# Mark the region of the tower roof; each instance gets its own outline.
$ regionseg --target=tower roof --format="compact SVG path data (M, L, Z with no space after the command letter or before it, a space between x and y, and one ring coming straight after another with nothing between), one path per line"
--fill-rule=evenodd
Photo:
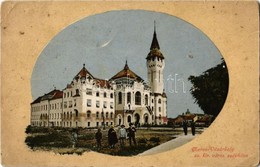
M83 64L83 67L74 78L77 79L81 79L79 78L85 77L86 79L87 75L93 78L94 78L92 74L85 68L85 64Z
M152 41L151 45L150 50L156 49L160 50L159 41L158 43L156 31L156 26L154 22L154 32Z
M146 59L150 59L156 57L163 59L164 59L164 57L162 53L160 52L160 48L159 43L157 39L156 28L155 21L154 23L154 32L152 41L149 54L147 55Z
M138 81L143 81L143 79L136 74L131 70L130 69L128 66L127 61L126 62L126 63L123 69L111 78L112 80L125 77L137 80Z

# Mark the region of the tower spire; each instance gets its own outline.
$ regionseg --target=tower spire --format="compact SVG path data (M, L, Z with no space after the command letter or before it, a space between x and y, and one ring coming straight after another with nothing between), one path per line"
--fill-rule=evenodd
M157 39L156 28L156 21L154 21L154 31L153 38L150 49L151 50L157 49L160 50L160 47Z
M156 32L156 21L154 19L154 32Z
M124 69L127 70L129 69L127 62L127 58L126 61Z

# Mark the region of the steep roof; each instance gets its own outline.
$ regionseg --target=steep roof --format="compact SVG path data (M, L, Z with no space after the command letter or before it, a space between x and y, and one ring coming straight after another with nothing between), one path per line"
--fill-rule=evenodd
M150 60L149 59L157 57L161 59L164 59L164 57L162 53L160 52L160 48L159 43L157 39L156 28L155 24L154 27L154 32L152 41L150 49L150 51L147 56L146 59Z
M150 49L151 50L157 49L160 50L159 41L158 43L157 37L156 30L154 30L153 38Z
M143 81L143 79L132 71L128 66L127 61L126 62L126 63L123 69L111 78L112 80L125 77L133 79L139 81Z
M85 77L89 76L91 77L94 78L92 74L85 68L85 64L83 64L83 67L77 74L74 78L75 79L79 79L83 77L87 78Z
M95 78L96 82L96 85L97 83L100 87L101 88L111 88L111 85L109 81L102 79Z
M55 89L48 93L43 95L43 96L38 97L38 98L31 103L32 104L40 103L41 101L46 100L51 100L58 99L63 97L63 92L59 90L56 90L56 87Z

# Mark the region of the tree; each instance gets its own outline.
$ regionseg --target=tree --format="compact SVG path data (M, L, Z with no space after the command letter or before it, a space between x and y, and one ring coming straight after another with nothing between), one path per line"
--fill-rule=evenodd
M190 91L192 95L195 100L194 103L198 104L198 105L204 112L206 114L217 116L221 110L225 102L227 95L229 82L228 73L225 61L222 58L222 62L216 66L212 68L211 68L204 72L199 76L191 76L187 79L193 84L193 86L190 90Z

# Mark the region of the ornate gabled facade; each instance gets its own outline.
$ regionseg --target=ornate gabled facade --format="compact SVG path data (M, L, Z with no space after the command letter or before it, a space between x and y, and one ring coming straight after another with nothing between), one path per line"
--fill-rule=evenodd
M122 70L120 71L109 80L105 80L96 78L86 69L84 64L82 69L77 73L71 82L61 91L55 89L47 94L38 98L31 103L31 125L36 126L50 126L73 127L94 127L114 125L129 125L129 123L133 123L137 126L147 124L167 124L167 114L166 109L167 101L167 97L164 91L164 87L163 72L165 64L165 59L163 55L160 51L159 43L157 39L156 31L154 28L154 32L150 50L146 58L148 81L147 83L139 76L129 68L127 62Z

